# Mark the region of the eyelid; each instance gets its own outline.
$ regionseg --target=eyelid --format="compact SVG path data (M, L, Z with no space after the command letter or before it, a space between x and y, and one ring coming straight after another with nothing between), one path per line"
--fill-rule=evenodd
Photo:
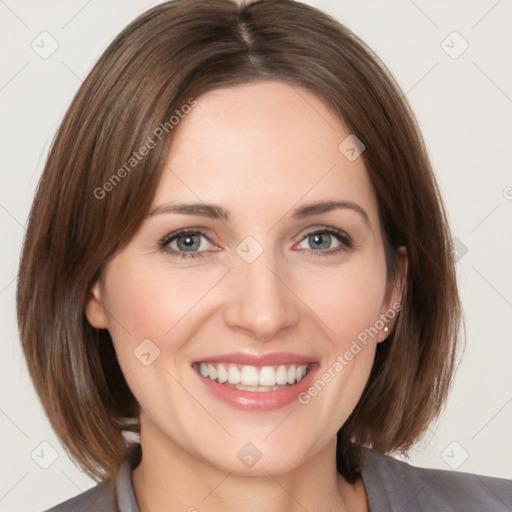
M301 242L305 238L314 234L319 233L327 233L339 236L339 237L344 239L345 242L353 244L353 239L346 231L336 228L329 226L316 226L318 227L308 228L305 232L301 231L300 238Z
M166 235L159 241L159 245L166 245L175 238L189 234L200 234L206 238L210 243L214 243L210 238L206 230L203 228L190 227L192 228L183 228L176 231L171 232Z

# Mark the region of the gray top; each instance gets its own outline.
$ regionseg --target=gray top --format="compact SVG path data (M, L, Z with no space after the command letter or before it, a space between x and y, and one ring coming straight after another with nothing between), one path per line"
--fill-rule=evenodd
M450 511L471 512L512 512L512 480L482 476L474 474L443 470L418 468L396 459L365 449L365 456L362 472L362 476L368 497L370 512L446 512ZM129 449L116 481L106 481L87 491L47 511L47 512L139 512L135 497L131 479L132 470L137 466L141 458L140 443Z

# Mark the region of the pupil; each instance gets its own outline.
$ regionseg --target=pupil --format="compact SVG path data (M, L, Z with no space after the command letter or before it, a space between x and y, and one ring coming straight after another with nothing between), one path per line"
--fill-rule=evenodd
M320 244L316 246L318 247L325 248L329 248L330 244L330 235L328 234L316 234L312 235L313 243L315 244Z
M198 236L196 235L185 235L177 239L177 244L179 249L182 250L192 249L197 250L199 246Z

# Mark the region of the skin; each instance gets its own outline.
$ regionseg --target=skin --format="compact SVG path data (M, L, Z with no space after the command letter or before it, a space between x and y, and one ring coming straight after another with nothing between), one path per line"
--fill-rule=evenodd
M337 473L335 462L335 435L359 400L370 373L377 344L388 336L382 329L307 406L297 402L276 411L260 412L237 410L220 402L206 391L190 364L207 356L236 352L259 354L286 352L309 355L320 363L319 376L346 352L359 333L371 326L401 298L397 283L388 282L376 200L362 157L350 162L337 148L350 133L321 100L306 91L276 80L210 91L198 99L198 104L174 130L174 136L153 206L180 203L214 203L229 212L229 221L171 213L149 214L132 240L111 259L91 291L85 314L92 326L109 329L124 376L140 405L142 461L132 474L140 511L198 510L223 511L368 510L365 488L361 478L352 486ZM208 239L198 235L200 258L173 257L158 244L165 236L181 228L204 228ZM332 200L356 202L367 213L368 225L357 211L344 208L297 220L291 217L295 207ZM351 237L354 246L334 254L340 243L335 237L326 240L327 250L308 236L308 230L339 229ZM147 367L134 356L134 350L147 337L160 349L160 355ZM248 235L254 238L264 252L249 264L235 250ZM245 467L235 455L249 441L263 454L252 468ZM169 245L183 251L183 238Z

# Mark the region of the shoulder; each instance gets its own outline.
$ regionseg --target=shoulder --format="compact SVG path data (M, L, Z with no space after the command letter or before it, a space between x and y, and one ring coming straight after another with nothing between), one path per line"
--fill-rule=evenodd
M70 499L47 510L46 512L72 512L81 511L86 512L90 511L113 512L117 512L118 508L116 502L115 484L112 480L108 480L99 484L92 488Z
M138 510L131 479L132 471L141 460L141 448L140 444L135 444L128 447L123 461L115 478L106 480L92 488L46 511L47 512L118 512L121 510L124 512L137 512Z
M477 512L512 511L512 480L455 471L421 468L413 466L403 461L366 449L362 473L370 504L372 510L406 511L410 510L419 511L425 510Z

